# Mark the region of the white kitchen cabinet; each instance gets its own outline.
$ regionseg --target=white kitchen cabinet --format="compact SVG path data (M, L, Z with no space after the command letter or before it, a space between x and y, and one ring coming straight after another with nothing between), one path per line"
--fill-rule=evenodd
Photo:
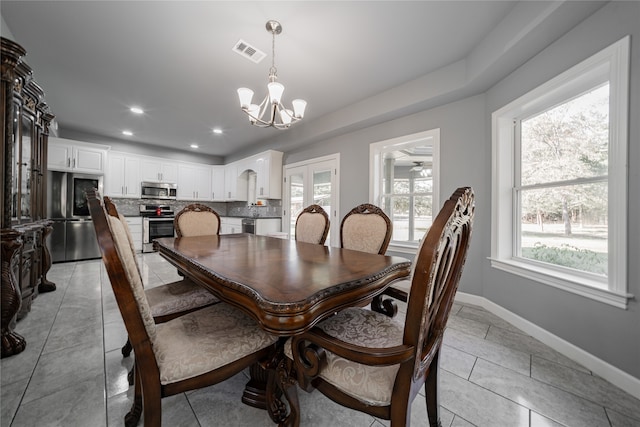
M206 165L188 164L179 164L178 168L177 193L177 198L181 200L211 200L211 195L212 173L211 166Z
M146 157L141 159L141 181L176 183L178 182L178 164L164 159Z
M211 183L212 199L214 201L223 201L226 199L225 194L225 167L221 165L219 166L212 166L212 179Z
M242 218L236 217L220 217L221 223L220 234L234 234L242 232Z
M282 169L283 153L272 150L253 156L255 167L254 169L257 174L256 195L257 199L282 199Z
M141 252L143 244L143 222L142 217L125 217L127 223L130 231L134 246L134 250Z
M105 194L112 197L139 198L141 194L140 177L140 159L133 155L126 153L114 152L110 152L108 158L107 167L105 175Z
M240 176L244 171L244 163L235 162L225 166L225 200L230 201L247 201L247 179Z
M108 147L106 146L59 138L50 137L48 141L48 147L47 166L49 170L96 174L104 174Z
M277 233L281 231L281 218L256 218L255 223L255 235L264 235L268 236L273 233Z

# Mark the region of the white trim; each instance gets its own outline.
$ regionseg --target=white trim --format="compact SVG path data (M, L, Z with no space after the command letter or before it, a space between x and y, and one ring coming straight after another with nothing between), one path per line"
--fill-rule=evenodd
M640 380L601 359L525 319L514 313L487 299L487 298L461 292L457 292L455 302L479 306L496 315L557 351L580 364L588 369L636 398L640 400Z
M624 293L622 294L606 289L606 285L599 281L591 280L586 277L558 272L551 269L546 269L532 266L529 263L519 262L515 260L491 259L491 267L504 271L547 285L569 292L599 301L622 309L626 309L628 300L634 297L632 294Z

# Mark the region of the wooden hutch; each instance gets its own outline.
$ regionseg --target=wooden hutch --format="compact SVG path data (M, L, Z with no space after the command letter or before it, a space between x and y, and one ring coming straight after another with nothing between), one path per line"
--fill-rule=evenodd
M1 283L1 310L2 358L22 352L26 345L25 339L14 331L17 321L30 311L32 302L40 292L55 291L56 285L45 278L51 266L51 257L45 241L52 230L51 222L46 219L47 163L47 150L49 126L54 117L44 99L44 92L33 78L33 71L21 58L27 53L19 44L1 37L1 84L0 95L1 109L2 145L0 153L0 172L3 181L0 187Z

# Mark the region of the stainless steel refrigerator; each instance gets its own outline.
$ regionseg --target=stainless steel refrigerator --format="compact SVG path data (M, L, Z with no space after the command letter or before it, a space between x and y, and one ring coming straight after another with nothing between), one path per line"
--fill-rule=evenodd
M53 221L53 230L48 239L48 243L53 262L58 262L100 258L101 254L98 244L93 223L90 216L85 190L95 188L102 191L102 176L98 175L77 174L65 172L49 171L47 185L47 217Z

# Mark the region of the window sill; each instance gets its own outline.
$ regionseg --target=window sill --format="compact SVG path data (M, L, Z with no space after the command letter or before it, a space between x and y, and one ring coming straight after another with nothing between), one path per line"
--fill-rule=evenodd
M541 268L513 260L509 260L490 258L492 267L501 270L550 286L623 309L627 308L628 300L635 298L632 294L614 292L604 288L602 283L596 281L564 274L548 269Z
M417 250L417 246L413 245L408 245L396 243L390 243L387 249L387 252L393 252L410 254L415 255Z

